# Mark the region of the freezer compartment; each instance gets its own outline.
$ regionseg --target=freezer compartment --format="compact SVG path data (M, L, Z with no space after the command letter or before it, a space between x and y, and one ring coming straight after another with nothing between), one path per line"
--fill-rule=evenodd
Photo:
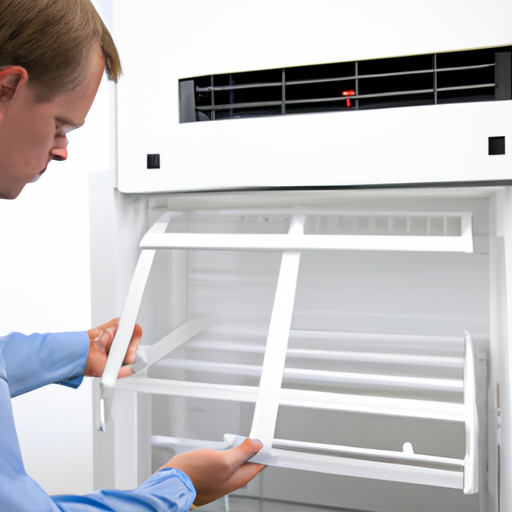
M142 240L143 251L156 251L138 318L145 328L146 357L155 363L135 377L116 382L116 389L137 391L145 402L144 433L146 458L152 438L153 470L170 454L202 446L225 447L224 433L247 435L258 429L254 404L258 403L272 323L274 302L282 269L283 252L262 237L292 238L284 252L302 251L292 307L290 330L286 333L282 388L278 393L278 414L268 453L279 455L282 467L267 468L257 481L236 494L248 511L256 501L266 510L286 510L285 502L309 503L310 511L319 503L338 509L377 510L406 510L412 494L427 508L436 500L453 510L480 511L487 492L486 459L487 422L486 399L486 373L489 350L489 310L488 201L484 192L469 200L455 193L447 200L394 195L391 201L388 192L371 193L348 201L296 208L249 208L218 211L173 211ZM470 497L463 494L468 439L478 431L469 429L464 404L464 383L472 381L480 419L480 463L475 466L481 492ZM465 329L475 340L475 377L464 379ZM149 221L160 218L174 199L156 198L147 212ZM304 215L304 235L289 236L292 216ZM155 358L163 345L174 348L168 356ZM332 483L321 500L313 489L325 488L326 482ZM367 497L378 489L382 497L378 505ZM305 501L303 490L311 487L311 501ZM482 253L464 252L475 245ZM147 418L149 404L154 412ZM341 247L349 241L356 246Z

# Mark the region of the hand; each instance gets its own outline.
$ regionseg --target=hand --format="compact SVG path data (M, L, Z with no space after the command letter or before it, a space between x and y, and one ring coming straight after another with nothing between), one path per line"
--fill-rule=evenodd
M246 462L251 458L263 447L260 441L247 438L239 446L225 451L207 450L199 450L178 455L174 457L160 469L167 468L175 468L181 470L191 479L197 494L194 504L200 506L215 500L245 485L261 471L265 466L261 464Z
M102 375L113 339L117 331L119 323L119 317L105 324L87 331L89 337L90 343L88 356L85 368L85 375L88 376L98 377ZM124 361L125 364L134 364L138 348L142 334L142 328L136 323L133 333ZM118 378L129 376L134 372L130 367L123 366L120 370Z

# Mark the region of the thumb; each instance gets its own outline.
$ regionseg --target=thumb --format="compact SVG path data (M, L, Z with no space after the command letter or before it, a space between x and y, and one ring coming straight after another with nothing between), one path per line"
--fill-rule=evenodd
M94 345L99 349L107 353L109 349L114 337L117 330L117 326L110 326L100 331L96 338L93 341Z
M241 444L225 452L229 462L233 467L237 468L241 466L260 451L263 446L260 440L254 439L246 438Z

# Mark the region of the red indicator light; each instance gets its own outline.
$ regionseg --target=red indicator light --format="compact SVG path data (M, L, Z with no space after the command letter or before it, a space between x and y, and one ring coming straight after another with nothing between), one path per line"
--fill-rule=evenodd
M356 95L354 90L346 90L342 92L342 96L344 97L348 97ZM351 106L351 102L349 98L347 98L346 101L346 105L349 109Z

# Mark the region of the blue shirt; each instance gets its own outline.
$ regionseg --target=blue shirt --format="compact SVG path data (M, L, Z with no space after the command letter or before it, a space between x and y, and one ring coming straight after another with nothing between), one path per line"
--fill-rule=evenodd
M51 497L25 472L12 414L11 398L51 383L57 383L73 387L79 386L82 381L90 340L85 332L80 333L34 334L29 336L13 333L0 338L0 512L7 512L163 512L187 512L196 496L191 480L182 472L175 469L160 470L140 486L129 491L102 490L83 496L64 495Z

